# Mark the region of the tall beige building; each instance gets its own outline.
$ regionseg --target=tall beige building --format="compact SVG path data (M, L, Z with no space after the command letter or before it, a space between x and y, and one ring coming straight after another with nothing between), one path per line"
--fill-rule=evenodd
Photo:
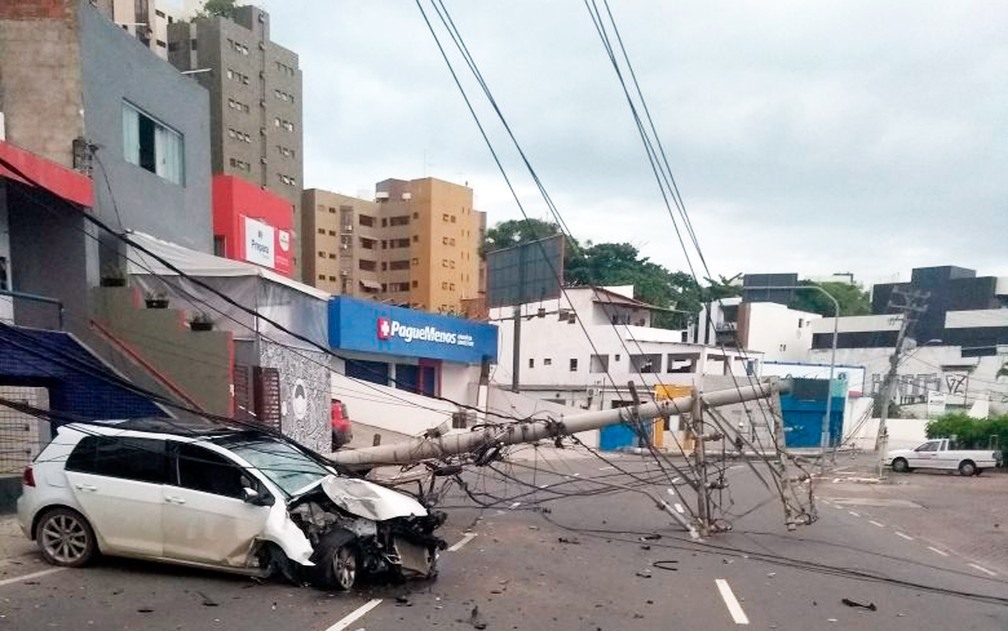
M407 181L391 179L377 183L375 201L362 200L318 189L306 190L303 197L302 253L305 280L326 291L376 299L441 313L462 313L463 302L477 298L480 290L478 250L485 224L485 214L472 208L473 196L471 188L431 178Z

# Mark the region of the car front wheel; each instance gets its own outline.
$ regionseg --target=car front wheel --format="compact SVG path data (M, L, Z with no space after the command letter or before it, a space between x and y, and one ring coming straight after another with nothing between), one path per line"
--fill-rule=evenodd
M897 458L892 461L892 468L894 472L902 473L910 471L907 460L903 458Z
M50 564L66 567L80 567L88 564L98 552L93 529L84 517L75 511L63 508L58 508L49 511L42 516L37 526L37 542L43 557Z
M359 550L356 539L352 534L345 531L336 531L324 536L318 545L312 559L316 565L315 582L318 587L325 589L334 589L338 591L348 591L353 588L356 582L358 573Z

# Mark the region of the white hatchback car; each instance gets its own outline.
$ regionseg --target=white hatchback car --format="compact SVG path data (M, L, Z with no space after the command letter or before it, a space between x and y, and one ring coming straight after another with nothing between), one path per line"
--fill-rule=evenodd
M194 430L165 419L135 419L119 422L73 423L64 426L24 473L17 513L25 535L36 540L44 558L54 565L77 567L87 564L97 553L148 559L257 575L280 572L294 581L311 580L323 588L351 589L359 572L414 577L436 577L436 560L445 543L433 533L445 521L443 513L432 513L412 497L362 479L341 475L328 461L290 441L264 432L219 425Z

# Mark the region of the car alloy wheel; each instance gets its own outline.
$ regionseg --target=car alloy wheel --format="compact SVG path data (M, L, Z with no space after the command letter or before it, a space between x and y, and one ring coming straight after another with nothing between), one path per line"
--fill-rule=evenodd
M85 564L94 553L94 542L92 529L80 515L68 510L57 510L44 517L39 527L38 540L44 556L51 562L57 565L75 567Z
M332 557L332 565L333 575L337 588L344 591L351 589L356 581L357 564L356 553L350 546L341 546Z

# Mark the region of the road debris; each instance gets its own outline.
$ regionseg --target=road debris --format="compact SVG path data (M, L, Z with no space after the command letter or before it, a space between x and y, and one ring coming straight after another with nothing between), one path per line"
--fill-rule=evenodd
M208 607L215 607L219 606L218 603L203 593L198 591L194 593L196 593L202 600L202 605Z
M871 611L876 611L877 609L876 605L872 602L867 604L860 603L846 598L842 598L841 603L849 607L865 609Z
M474 606L471 612L468 622L474 629L482 630L487 628L487 623L479 611L478 606Z
M639 577L648 579L652 578L652 574L648 571L638 571L640 572L636 572L636 576Z
M573 537L569 538L565 537L558 537L558 542L562 544L579 545L581 542L577 538Z
M659 569L670 571L678 571L679 568L673 565L678 563L678 560L659 560L653 562L652 566Z

